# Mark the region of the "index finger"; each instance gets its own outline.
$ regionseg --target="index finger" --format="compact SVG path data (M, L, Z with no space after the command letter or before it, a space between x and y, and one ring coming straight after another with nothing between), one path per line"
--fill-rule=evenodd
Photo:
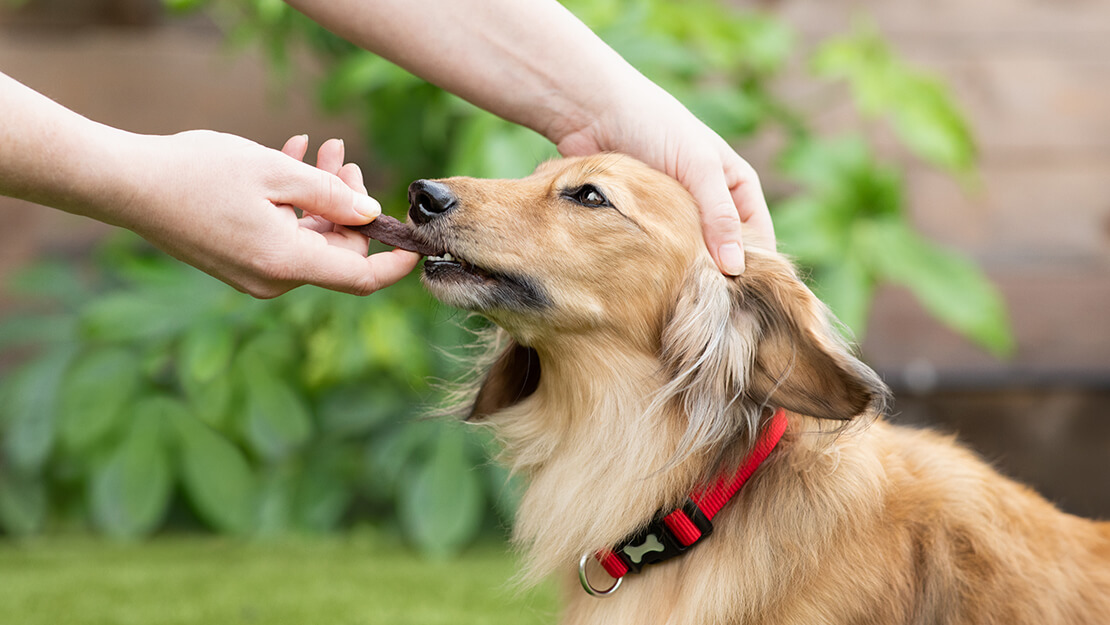
M345 225L364 225L381 214L381 206L374 198L351 189L339 176L288 158L282 169L280 182L276 185L270 200L277 204L294 205L310 214L320 216L334 223Z
M701 169L699 177L687 185L698 205L704 240L711 255L722 272L728 275L740 275L745 269L742 235L742 222L723 170L718 166Z
M734 205L740 220L744 224L743 233L749 237L754 234L762 245L774 249L776 240L770 213L758 174L747 161L730 151L731 158L726 156L725 176Z

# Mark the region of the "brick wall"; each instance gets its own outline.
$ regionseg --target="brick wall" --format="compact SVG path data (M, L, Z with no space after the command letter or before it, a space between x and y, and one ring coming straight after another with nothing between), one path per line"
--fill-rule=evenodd
M905 291L887 288L879 294L864 347L865 356L899 390L898 409L902 420L954 429L1006 470L1028 481L1077 512L1110 516L1110 497L1100 479L1110 468L1104 449L1110 433L1103 423L1110 409L1110 3L1105 0L860 0L765 0L757 5L785 14L809 42L846 29L855 15L869 15L902 53L948 80L970 117L982 151L982 185L970 192L935 172L911 163L909 181L914 219L925 233L978 259L1000 287L1010 307L1019 347L1013 360L1000 363L931 320ZM260 59L226 52L218 32L204 20L161 22L150 0L101 0L82 4L64 0L39 0L37 14L0 15L0 70L97 120L141 132L169 133L192 128L211 128L233 132L275 147L293 133L309 132L317 142L327 136L356 137L355 127L323 119L312 109L309 90L292 88L281 98L273 98ZM0 276L37 254L83 254L104 228L85 220L0 198Z

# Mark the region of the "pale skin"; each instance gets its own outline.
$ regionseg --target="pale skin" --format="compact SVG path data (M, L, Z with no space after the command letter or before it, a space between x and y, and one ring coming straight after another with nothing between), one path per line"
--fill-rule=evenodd
M401 250L366 256L368 239L341 227L365 224L381 213L379 204L367 195L358 166L343 163L343 143L332 139L320 147L315 168L300 162L308 148L307 136L292 137L280 152L235 136L198 130L170 136L138 135L87 120L0 73L0 186L0 192L132 229L163 250L256 297L273 297L305 283L362 295L395 283L414 268L420 257ZM741 220L773 241L771 221L756 172L730 146L668 94L641 75L555 0L292 0L288 3L329 29L489 111L542 133L567 157L614 150L627 153L678 179L700 203L705 243L722 272L733 275L743 272ZM299 220L293 206L305 211Z

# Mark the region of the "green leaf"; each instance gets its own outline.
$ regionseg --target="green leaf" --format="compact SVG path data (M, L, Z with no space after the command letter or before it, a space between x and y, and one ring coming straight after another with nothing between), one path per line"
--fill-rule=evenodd
M258 491L256 479L246 458L236 446L188 414L183 405L173 409L171 416L180 444L180 471L185 491L198 514L203 520L218 530L236 534L247 534L257 527Z
M813 283L815 293L831 310L840 322L852 331L852 335L845 338L861 337L865 334L869 312L874 290L874 280L867 268L854 255L848 255L839 262L824 266L814 274Z
M847 135L831 139L808 139L795 141L780 156L778 165L791 179L801 182L820 193L829 193L845 187L853 177L852 173L866 166L872 160L871 151L860 136Z
M210 0L162 0L162 3L169 11L182 14L192 12L207 4Z
M235 328L226 322L198 324L190 329L182 339L179 349L179 366L182 374L191 380L200 383L208 382L227 370L232 359L236 338Z
M0 420L4 425L4 435L0 445L0 456L4 457L13 468L25 473L35 473L44 465L54 445L57 427L57 400L63 376L75 354L75 350L71 345L63 344L28 363L11 374L8 383L7 400L0 408L3 416Z
M163 438L166 411L181 410L179 406L168 407L166 398L148 398L135 405L132 425L128 434L102 465L96 469L89 484L89 500L94 521L101 530L114 537L131 538L148 534L156 528L166 512L170 499L172 480L171 468Z
M470 119L464 122L448 165L448 171L455 175L463 175L487 178L517 178L529 175L537 164L557 155L553 145L540 135L528 129L512 125L485 112L475 112Z
M268 329L253 337L243 345L236 357L234 364L238 374L248 378L256 373L261 372L272 375L279 375L284 372L292 372L303 358L297 336L287 328L284 329Z
M356 463L353 449L349 446L334 444L309 456L307 462L297 477L292 505L293 520L297 528L317 532L334 531L353 497L352 468Z
M353 386L330 391L320 400L317 412L322 432L330 436L356 436L369 433L382 424L396 419L413 411L412 398L391 389L379 389L373 393L368 393L364 386Z
M206 382L195 381L191 376L185 377L181 381L187 403L192 414L214 429L225 432L230 431L230 422L232 414L232 407L235 397L234 378L229 375L220 375Z
M873 25L859 25L848 35L833 38L821 45L813 59L813 67L819 76L846 81L862 112L872 116L884 115L890 119L892 127L908 148L925 161L957 173L969 173L975 165L976 149L972 135L966 122L947 89L935 78L910 66L896 57Z
M59 413L61 442L70 450L83 451L103 438L129 416L128 410L142 382L141 362L136 354L126 348L108 348L90 352L79 359L67 374L62 386Z
M139 292L121 292L111 294L92 300L85 308L82 315L82 326L90 337L106 341L116 341L139 340L162 336L179 331L191 321L192 313L180 306L178 301L162 298Z
M519 506L524 490L523 478L518 475L513 475L502 465L491 461L483 467L488 481L489 491L494 502L494 506L500 517L507 525L511 525Z
M896 131L911 150L924 160L958 173L969 173L976 163L977 151L973 136L962 115L948 98L948 94L938 82L922 77L912 90L912 96L906 98L892 113L892 123Z
M426 442L436 436L439 430L436 424L429 421L417 420L400 423L395 427L387 430L381 435L371 440L365 449L362 483L364 489L392 496L394 491L400 491L404 480L405 470L417 455Z
M902 223L891 220L872 222L861 228L859 239L869 252L879 277L906 286L930 313L948 325L998 356L1007 356L1013 352L1014 343L1003 298L973 262L951 251L945 250L926 241Z
M732 86L696 90L685 102L690 110L700 119L722 136L747 136L754 133L766 116L761 104L742 89Z
M401 68L370 52L359 50L348 57L336 63L320 86L319 95L323 108L333 111L353 102L362 103L370 95L384 88L390 87L394 89L422 84L422 80L405 71Z
M259 17L263 23L272 24L276 24L284 17L288 7L280 0L255 0L254 3Z
M245 406L244 425L245 434L253 449L267 460L274 461L286 456L305 443L312 435L312 420L302 398L292 389L289 381L280 379L262 370L254 371L244 379Z
M289 466L281 466L262 473L258 481L257 504L257 524L254 530L259 536L274 536L290 531L290 518L293 484L294 480Z
M428 374L428 352L420 347L426 344L426 339L417 328L411 314L404 308L393 303L393 305L377 307L372 315L367 315L359 320L358 335L362 342L362 346L372 363L404 379L409 379ZM396 354L405 354L404 358L398 359Z
M460 431L453 429L444 429L431 458L415 470L408 485L400 494L400 515L404 530L424 554L437 558L447 557L456 553L477 533L482 517L483 496L480 477L465 453L465 441Z
M774 209L773 216L776 234L781 250L803 264L812 266L838 262L843 257L848 246L850 221L844 219L837 211L826 209L826 205L814 197L799 195L778 204Z
M12 471L0 471L0 526L8 533L15 536L23 536L37 533L41 530L45 522L47 510L47 495L45 485L39 477L21 476Z

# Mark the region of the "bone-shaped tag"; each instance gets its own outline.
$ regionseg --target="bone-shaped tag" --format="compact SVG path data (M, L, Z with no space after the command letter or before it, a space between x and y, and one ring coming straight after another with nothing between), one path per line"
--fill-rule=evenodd
M645 554L651 552L663 552L665 547L654 534L648 534L643 543L638 546L627 545L621 550L626 554L634 564L640 564Z

